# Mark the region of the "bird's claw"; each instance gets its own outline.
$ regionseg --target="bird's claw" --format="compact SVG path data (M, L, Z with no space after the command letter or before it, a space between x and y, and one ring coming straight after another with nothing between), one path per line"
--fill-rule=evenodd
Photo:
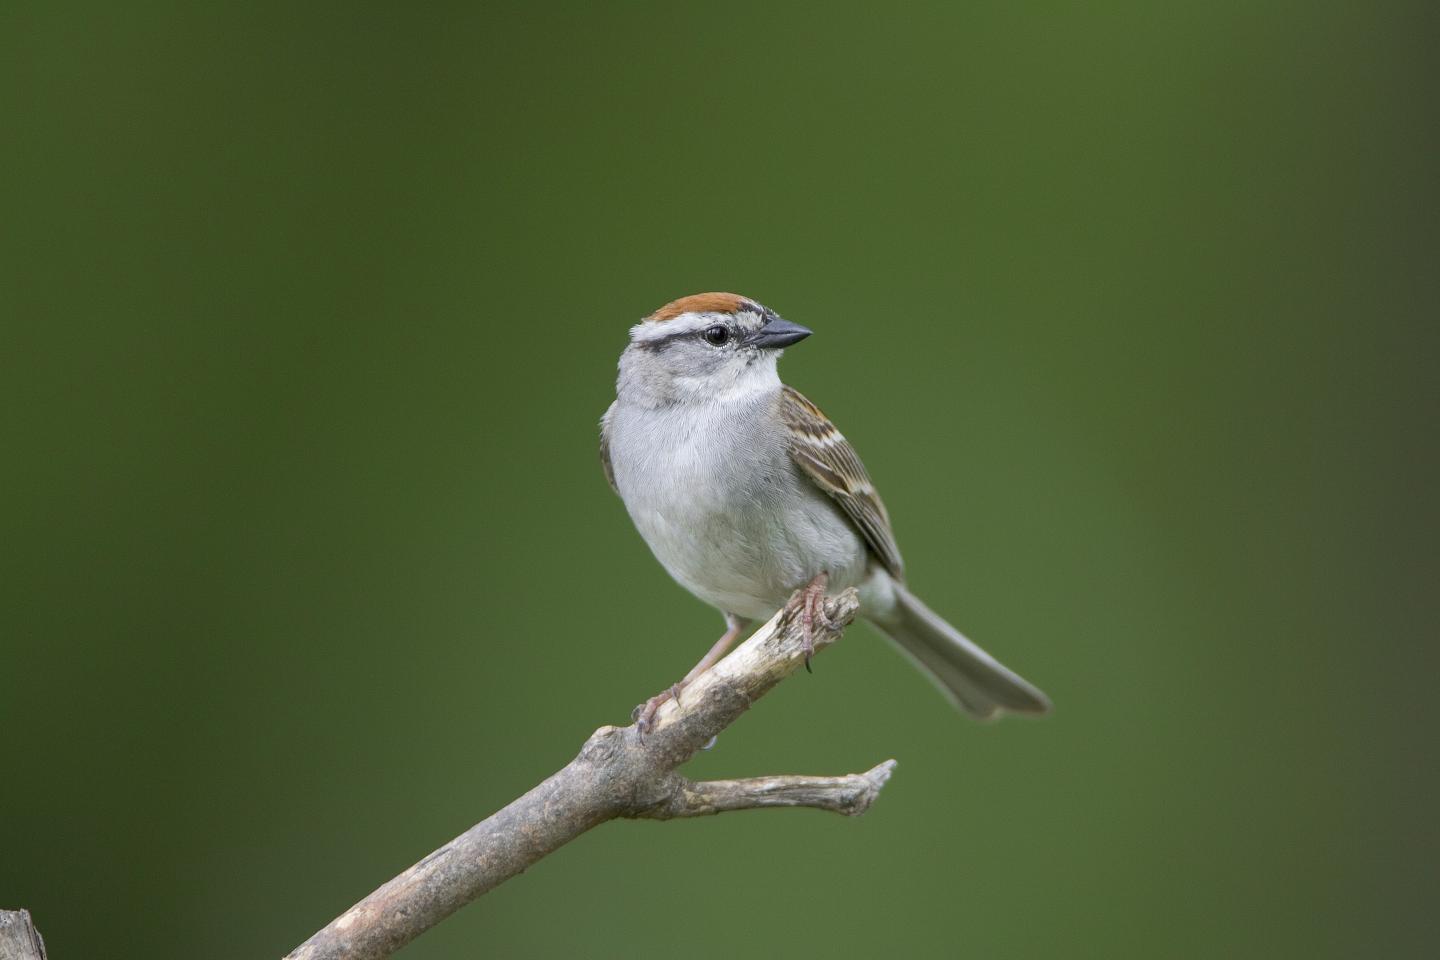
M828 629L835 630L838 626L827 614L824 607L825 593L828 583L828 573L822 571L803 588L801 605L802 633L802 649L804 657L804 665L807 673L813 673L811 666L811 659L815 651L814 628L817 620Z
M680 695L685 685L684 680L672 685L664 691L652 697L644 703L636 706L632 712L631 718L639 734L642 739L652 731L655 725L654 720L658 710L668 701L673 700L679 705Z

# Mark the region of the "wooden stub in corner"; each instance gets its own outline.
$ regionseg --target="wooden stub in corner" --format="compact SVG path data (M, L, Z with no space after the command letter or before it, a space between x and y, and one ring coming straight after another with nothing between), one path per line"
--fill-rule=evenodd
M35 929L28 910L14 911L0 910L0 960L47 960L42 938Z

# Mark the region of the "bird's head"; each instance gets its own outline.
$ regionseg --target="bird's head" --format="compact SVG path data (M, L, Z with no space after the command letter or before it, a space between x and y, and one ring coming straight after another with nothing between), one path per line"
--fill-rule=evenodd
M639 400L642 395L659 402L703 401L743 395L778 385L777 360L782 350L812 334L809 329L782 319L777 313L753 300L732 293L701 293L672 301L644 318L630 330L630 344L621 358L620 390L631 389Z

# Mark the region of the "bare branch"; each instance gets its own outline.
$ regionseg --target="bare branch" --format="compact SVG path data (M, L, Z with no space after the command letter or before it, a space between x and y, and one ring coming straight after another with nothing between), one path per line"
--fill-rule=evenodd
M17 911L0 910L0 960L46 960L46 953L43 940L33 924L32 919L28 911L22 909Z
M894 760L887 760L863 774L853 774L837 777L794 776L790 775L731 780L693 782L679 778L683 781L667 803L652 808L639 815L653 819L666 819L712 815L727 811L765 807L812 807L851 816L860 815L867 810L889 778L896 764Z
M391 954L462 907L596 825L615 818L666 819L706 815L732 810L783 806L812 807L849 815L864 813L888 779L895 763L888 760L865 773L838 777L782 776L694 783L675 772L757 700L804 663L803 630L795 597L786 607L735 650L688 686L679 701L668 702L657 712L653 730L642 739L635 727L604 726L595 731L572 762L518 799L386 883L293 951L286 960L376 960ZM859 603L853 589L825 600L825 615L836 627L815 623L816 652L832 644L854 617Z

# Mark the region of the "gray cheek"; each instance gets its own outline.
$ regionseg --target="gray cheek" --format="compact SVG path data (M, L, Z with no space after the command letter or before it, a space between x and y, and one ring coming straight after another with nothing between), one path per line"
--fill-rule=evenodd
M694 341L687 340L673 345L664 353L667 364L677 377L692 378L700 378L710 376L723 367L729 358L731 352Z

